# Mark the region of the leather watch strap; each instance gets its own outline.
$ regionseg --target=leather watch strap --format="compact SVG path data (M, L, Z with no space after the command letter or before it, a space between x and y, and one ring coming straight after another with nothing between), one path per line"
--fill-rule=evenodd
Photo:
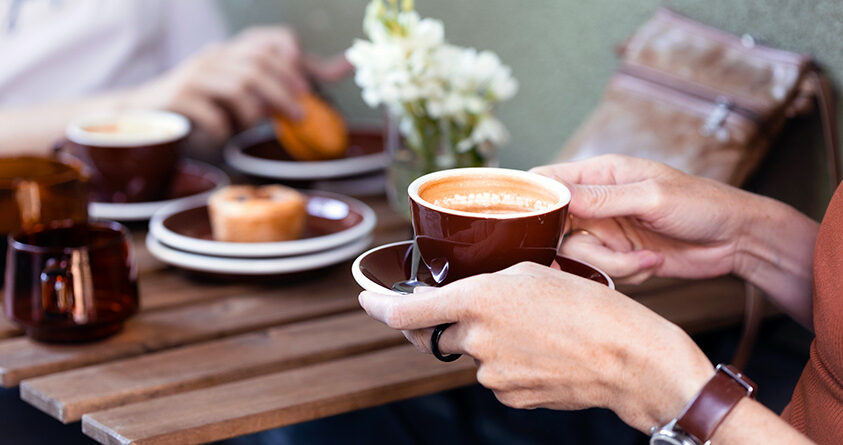
M754 398L757 385L730 365L718 365L716 373L705 385L676 421L676 425L685 432L692 435L701 442L708 442L718 427L729 413L744 396Z

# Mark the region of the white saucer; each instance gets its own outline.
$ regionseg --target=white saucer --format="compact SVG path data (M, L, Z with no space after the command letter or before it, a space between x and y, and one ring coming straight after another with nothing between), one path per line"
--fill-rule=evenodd
M304 162L300 161L274 160L248 155L244 150L258 143L263 143L275 139L274 131L270 125L261 125L241 133L233 137L224 150L224 155L227 163L243 173L270 179L310 181L349 177L368 173L384 169L389 163L389 157L386 151L367 155L355 156L333 160Z
M150 234L146 237L146 247L153 256L165 263L185 269L202 272L229 275L245 275L249 276L289 274L317 269L346 261L356 256L370 245L372 237L368 236L333 249L312 254L277 258L230 258L201 255L177 250L162 244Z
M228 185L230 181L228 175L220 169L209 164L194 160L182 160L182 164L188 169L200 174L214 185L201 192L176 198L158 201L147 202L129 203L90 202L88 209L89 217L97 219L105 219L121 221L142 221L150 219L156 211L168 205L187 201L196 198L205 199L218 189Z
M369 206L355 199L337 194L318 191L305 191L308 197L307 212L310 219L309 226L317 225L322 229L311 236L292 241L253 243L231 242L221 242L210 239L210 223L205 207L207 203L207 197L197 197L167 205L154 214L149 225L150 234L166 246L179 250L205 255L241 258L267 258L306 254L333 249L369 235L374 228L377 220L375 213Z

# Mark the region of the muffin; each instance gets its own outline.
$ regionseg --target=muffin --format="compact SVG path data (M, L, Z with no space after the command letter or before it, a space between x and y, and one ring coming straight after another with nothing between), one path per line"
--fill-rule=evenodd
M279 185L256 186L236 185L226 187L216 192L209 198L208 207L213 237L216 241L235 242L272 242L294 240L300 238L305 226L307 217L306 210L307 198L292 188Z
M306 94L297 99L303 110L303 117L298 120L292 120L281 114L276 114L273 118L273 126L278 140L292 158L302 161L314 161L340 158L345 155L348 144L348 131L342 115L329 104L314 94Z

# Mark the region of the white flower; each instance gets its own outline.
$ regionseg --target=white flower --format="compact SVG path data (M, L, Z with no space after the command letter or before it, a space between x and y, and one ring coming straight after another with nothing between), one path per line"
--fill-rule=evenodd
M356 67L355 82L361 87L363 100L371 107L383 106L400 121L399 129L410 144L422 144L416 120L423 119L453 123L459 130L459 150L465 151L486 143L501 144L508 138L505 128L492 114L495 103L512 98L519 87L510 70L493 52L455 46L445 43L443 22L429 18L421 18L407 2L401 9L396 2L385 3L381 0L372 0L367 7L364 22L364 30L369 40L357 40L346 52L347 59Z
M486 115L478 122L468 138L461 141L456 145L459 152L466 152L474 147L488 143L495 145L500 145L505 144L508 140L509 136L503 124L491 115Z

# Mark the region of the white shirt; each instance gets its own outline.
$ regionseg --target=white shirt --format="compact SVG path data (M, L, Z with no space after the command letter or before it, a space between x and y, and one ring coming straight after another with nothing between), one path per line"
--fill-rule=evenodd
M212 0L0 0L0 105L22 104L71 99L103 91L136 85L159 75L207 44L224 39L227 31L224 23Z

